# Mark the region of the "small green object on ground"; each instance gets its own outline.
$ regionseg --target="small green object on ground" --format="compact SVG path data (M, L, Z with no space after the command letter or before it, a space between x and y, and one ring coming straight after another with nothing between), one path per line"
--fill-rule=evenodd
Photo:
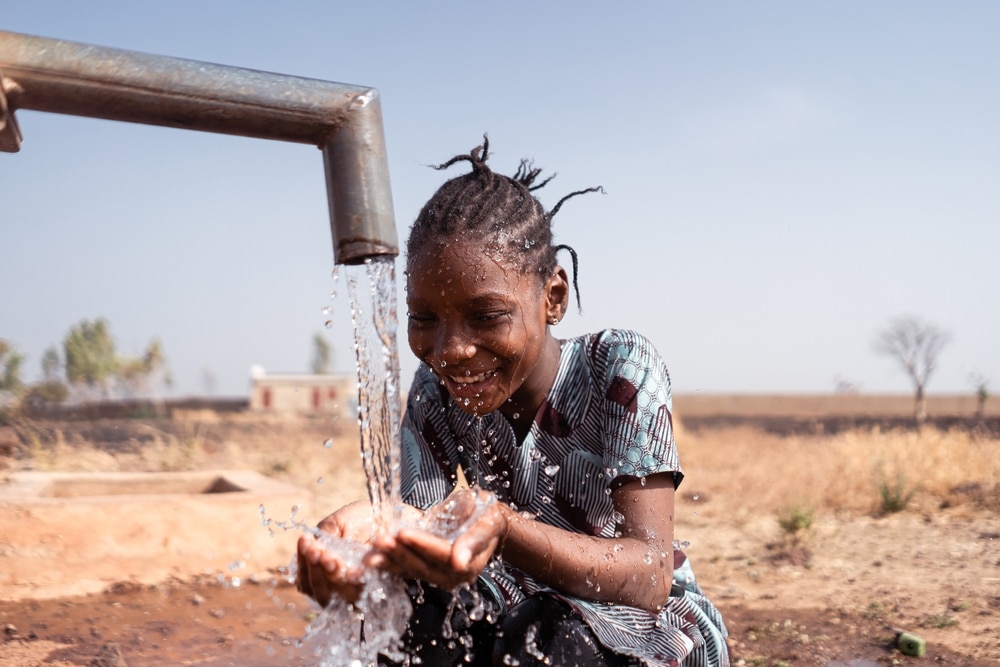
M920 657L924 655L926 650L926 644L924 639L914 634L906 632L901 632L897 637L897 647L903 654L911 656Z

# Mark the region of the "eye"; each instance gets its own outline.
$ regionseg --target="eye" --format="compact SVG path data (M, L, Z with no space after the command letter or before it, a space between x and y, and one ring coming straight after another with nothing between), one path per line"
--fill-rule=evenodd
M487 311L482 311L475 314L473 318L475 322L484 323L493 323L506 317L510 313L505 310L489 310Z
M433 322L435 318L432 314L420 312L411 312L413 311L407 313L408 321L412 324L421 324Z

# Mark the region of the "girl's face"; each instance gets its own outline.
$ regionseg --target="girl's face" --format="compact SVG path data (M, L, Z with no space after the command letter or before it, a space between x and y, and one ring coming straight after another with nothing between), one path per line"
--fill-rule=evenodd
M548 332L550 318L561 319L568 300L568 285L565 272L560 268L545 282L536 274L526 274L485 254L480 245L471 241L433 245L409 257L407 281L408 336L413 353L430 366L459 406L471 414L485 414L499 409L516 420L520 413L532 418L553 383L559 362L559 342Z

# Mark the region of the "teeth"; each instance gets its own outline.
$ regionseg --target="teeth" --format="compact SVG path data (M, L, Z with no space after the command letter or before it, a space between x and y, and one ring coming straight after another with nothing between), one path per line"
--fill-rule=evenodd
M488 371L481 374L473 376L470 375L466 376L449 376L452 381L458 384L471 384L481 382L494 375L496 371Z

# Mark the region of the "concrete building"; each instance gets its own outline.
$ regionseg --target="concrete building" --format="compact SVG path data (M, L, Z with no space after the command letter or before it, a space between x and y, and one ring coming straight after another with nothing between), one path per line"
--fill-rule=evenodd
M252 411L284 413L337 415L343 417L355 417L357 408L357 379L351 374L268 373L262 368L256 366L251 369L250 379L249 406Z

